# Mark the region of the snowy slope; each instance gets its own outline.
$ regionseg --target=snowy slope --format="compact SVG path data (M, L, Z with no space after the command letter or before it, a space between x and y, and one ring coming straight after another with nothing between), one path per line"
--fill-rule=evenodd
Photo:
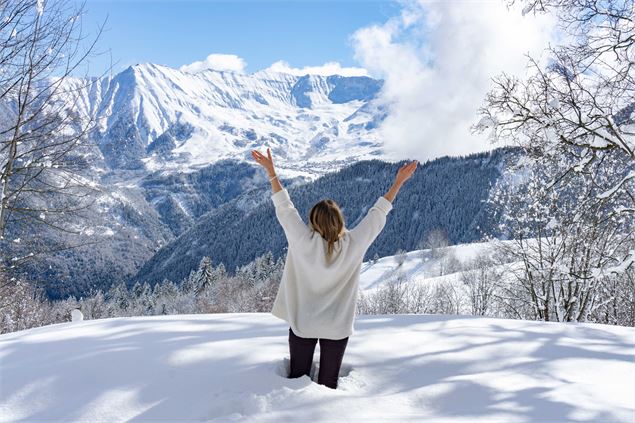
M563 422L568 421L635 422L635 362L635 329L593 324L566 324L458 316L422 315L365 316L359 317L344 359L337 391L315 384L307 377L292 379L283 378L288 355L287 325L269 314L220 314L108 319L55 325L0 336L1 381L0 390L0 421L114 422L119 421L239 421L258 422L307 421L456 422ZM320 360L318 347L313 361Z
M265 71L250 74L210 70L192 73L154 64L145 63L132 66L111 78L100 79L86 88L80 106L81 112L97 115L99 123L98 144L109 166L116 168L155 170L185 170L211 164L226 158L249 160L249 150L267 145L271 147L285 176L301 170L309 174L334 170L346 163L381 155L381 147L374 130L386 113L371 103L383 83L368 77L355 77L307 75L301 76ZM69 81L76 85L82 81Z
M442 259L435 257L429 249L407 251L403 262L400 266L395 255L380 258L375 263L368 261L363 263L360 274L360 290L368 290L377 288L397 274L408 280L415 282L422 282L428 279L439 278L440 274L440 267ZM462 266L480 254L488 254L492 249L492 243L486 242L479 242L449 246L442 249L446 257L452 254Z

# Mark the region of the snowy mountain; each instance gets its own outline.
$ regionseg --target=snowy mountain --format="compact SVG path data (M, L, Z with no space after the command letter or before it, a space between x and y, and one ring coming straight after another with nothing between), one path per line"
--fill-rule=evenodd
M383 116L381 109L371 103L383 83L368 77L355 77L306 75L300 76L263 71L252 74L207 70L203 72L191 73L153 64L139 64L128 68L111 79L95 82L88 93L85 112L92 111L99 117L98 144L110 168L182 171L212 164L223 159L246 159L251 149L267 145L278 159L279 167L319 173L336 168L341 164L381 154L381 145L372 131Z
M249 422L363 421L382 422L426 421L439 422L634 422L633 383L635 379L635 333L634 328L596 324L560 323L444 315L392 315L358 316L345 353L336 391L315 383L319 367L319 347L314 354L313 378L286 379L288 368L288 325L268 313L214 314L117 318L65 323L1 335L2 381L0 392L0 420L4 422L33 421L62 422L164 421Z

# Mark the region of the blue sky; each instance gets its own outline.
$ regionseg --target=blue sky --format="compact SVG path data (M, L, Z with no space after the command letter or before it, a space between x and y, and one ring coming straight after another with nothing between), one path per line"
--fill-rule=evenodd
M106 29L98 42L98 50L107 52L90 60L90 74L97 75L109 67L111 53L115 73L134 63L149 62L175 67L204 59L211 53L236 54L247 62L246 72L253 72L267 67L279 60L284 60L295 68L335 61L344 66L360 66L355 62L349 36L359 28L373 24L382 24L400 11L397 1L369 0L321 0L269 1L243 0L223 1L213 0L185 1L147 0L125 1L86 0L87 12L83 20L86 29L94 34L99 24L107 18Z

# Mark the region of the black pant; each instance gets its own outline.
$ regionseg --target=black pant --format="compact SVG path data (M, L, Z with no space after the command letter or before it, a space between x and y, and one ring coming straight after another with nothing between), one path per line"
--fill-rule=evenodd
M345 349L348 341L348 337L337 340L319 338L320 348L320 359L318 383L333 389L337 388L338 377ZM296 378L305 375L310 376L310 372L315 348L318 338L304 338L297 336L289 327L290 369L289 378Z

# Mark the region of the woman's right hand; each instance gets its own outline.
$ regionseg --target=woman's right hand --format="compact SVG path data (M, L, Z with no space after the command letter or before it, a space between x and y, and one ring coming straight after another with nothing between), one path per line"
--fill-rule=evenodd
M395 183L401 185L410 178L413 174L417 167L418 162L419 161L415 160L411 162L403 165L398 171L396 176Z

